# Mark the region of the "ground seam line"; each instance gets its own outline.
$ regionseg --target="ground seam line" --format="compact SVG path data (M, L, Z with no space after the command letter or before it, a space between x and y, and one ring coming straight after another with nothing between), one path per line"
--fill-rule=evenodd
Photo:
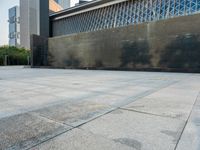
M106 112L95 117L90 120L87 121L77 126L70 129L59 134L52 137L37 144L35 144L35 145L25 149L26 150L30 150L30 149L42 144L59 136L72 130L78 128L79 130L79 127L85 124L95 120L112 112L119 109L124 106L129 104L132 103L131 101L130 103L122 105L123 106L116 107L107 112ZM146 96L156 92L162 89L167 88L167 87L172 85L180 81L175 81L177 82L170 83L166 85L164 85L164 86L157 89L152 90L152 92L150 89L149 93L146 93L145 95L137 97L133 102ZM128 99L130 99L129 97Z
M168 116L160 115L146 112L134 110L125 108L119 108L122 110L133 112L144 114L152 116L156 116L166 118L176 119L176 118Z
M200 92L198 93L192 108L188 117L181 132L180 137L179 137L174 149L175 150L177 149L179 143L184 132L190 118L192 113L197 101L198 101L199 95L200 97Z

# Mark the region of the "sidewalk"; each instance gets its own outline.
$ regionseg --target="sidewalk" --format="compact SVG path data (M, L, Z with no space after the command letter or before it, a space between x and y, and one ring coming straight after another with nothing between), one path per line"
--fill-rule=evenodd
M199 143L200 131L199 127L200 105L200 74L169 73L153 72L102 71L82 70L43 69L17 68L12 69L0 67L0 149L9 149L54 150L75 150L79 149L84 150L173 150L199 150Z

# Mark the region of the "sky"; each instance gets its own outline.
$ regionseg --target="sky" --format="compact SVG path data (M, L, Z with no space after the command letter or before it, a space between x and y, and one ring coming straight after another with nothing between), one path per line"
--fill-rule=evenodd
M0 11L0 45L8 45L8 9L17 5L19 5L19 0L1 0Z

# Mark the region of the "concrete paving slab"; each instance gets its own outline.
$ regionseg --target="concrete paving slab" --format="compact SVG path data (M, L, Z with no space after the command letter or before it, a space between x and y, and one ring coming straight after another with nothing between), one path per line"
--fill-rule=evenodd
M4 101L0 103L0 118L4 118L10 116L18 114L23 113L24 110L20 107L12 104L7 103L7 101Z
M94 118L111 110L112 109L110 106L103 104L86 101L82 101L78 102L72 102L64 103L41 109L33 112L36 113L42 116L49 118L58 122L61 122L75 127L80 125Z
M152 88L148 87L145 87L137 85L135 86L128 86L123 88L117 89L109 93L123 96L127 97L128 95L129 97L140 94L140 93L144 93L145 92L154 89L151 87Z
M97 94L95 92L85 91L83 90L85 89L81 90L74 90L66 89L65 91L61 92L52 93L53 95L59 97L69 99L77 99L86 98L92 96Z
M176 149L177 150L199 150L200 148L200 116L199 118L200 114L200 110L199 109L197 110L198 109L194 110L193 115L197 116L195 117L193 117L192 120L189 121L186 126L182 136Z
M116 88L113 87L109 85L105 86L106 85L93 84L95 85L89 85L84 88L84 89L95 92L110 93L110 91L112 91L116 89Z
M41 144L35 147L31 148L31 150L73 150L137 150L133 148L127 146L108 139L97 135L95 135L89 132L87 132L83 130L78 129L74 129L74 130L68 132L60 136L50 140L48 142L44 143Z
M8 99L0 96L0 103L3 103L8 101ZM0 92L1 92L1 91L0 90Z
M163 117L155 116L147 114L138 113L130 111L122 110L117 110L93 121L82 126L81 128L89 131L93 133L113 140L117 142L138 150L174 150L176 144L178 140L182 130L184 126L184 122L180 120Z
M168 87L145 97L139 100L129 104L123 107L123 108L136 111L154 114L157 115L169 117L179 119L185 120L186 121L189 115L195 101L198 94L199 93L195 90L179 89ZM188 94L183 94L183 93L187 93Z
M79 70L45 69L36 69L11 67L0 69L0 129L5 132L0 135L0 140L5 141L3 146L18 150L24 147L29 148L33 146L40 145L39 149L46 149L50 148L61 149L93 149L146 149L151 148L168 150L173 148L180 136L180 131L186 123L186 116L188 116L194 102L195 94L200 91L200 74L194 74L173 73L151 72L139 72L133 71L129 72L121 71ZM69 127L65 128L68 123L72 126L77 126L85 123L84 127L89 126L85 131L79 130L74 132L68 131ZM129 111L121 109L122 113L115 111L111 114L110 112L121 107L128 110L127 106L133 106ZM195 134L198 133L197 127L193 128ZM17 135L10 139L10 135ZM146 111L143 113L136 113L142 111ZM21 136L20 131L24 131ZM61 132L61 136L56 134ZM188 141L188 145L193 143ZM55 141L52 143L47 143L50 141ZM5 149L1 145L0 149ZM186 134L186 140L189 136ZM46 137L52 137L51 140ZM102 121L103 117L107 118ZM185 131L188 129L186 125Z
M173 86L175 88L184 89L195 90L199 91L200 87L200 78L199 74L190 74L190 76L188 76L185 80L181 80L181 82L178 82L180 83Z
M14 115L16 115L22 113L28 112L33 110L49 106L51 106L58 103L61 103L59 102L64 100L60 98L60 99L54 96L48 95L42 95L38 94L35 96L27 96L19 95L15 97L15 96L11 94L13 97L8 96L6 102L4 99L3 102L0 98L0 118L7 117Z
M191 100L190 96L194 96L194 95L196 96L198 92L197 90L193 90L189 88L185 87L184 89L174 88L175 85L179 85L181 83L179 82L175 84L174 84L171 86L169 86L165 88L159 90L159 91L152 94L147 97L152 98L165 98L165 99L169 98L167 99L171 98L176 99L181 101L180 98L183 99L183 98L185 99L190 98ZM188 92L187 93L187 94L184 93Z
M193 109L186 125L182 135L178 144L176 150L199 150L200 148L200 106L198 104L200 100L200 94Z
M138 101L134 103L130 104L123 108L130 110L146 113L162 116L179 119L184 120L186 121L191 109L192 109L192 105L188 105L183 103L177 102L173 102L173 100L161 100L145 98L144 99L140 99L140 102Z
M85 100L89 101L102 104L104 105L108 105L112 107L115 107L119 105L123 102L126 101L125 97L123 96L113 94L109 93L111 94L107 94L101 93L103 94L99 94L99 95L88 98Z
M25 113L27 114L16 115L18 116L13 116L8 118L4 118L0 119L0 147L2 150L7 149L12 149L19 150L27 148L35 145L51 138L70 129L71 127L57 123L55 122L39 116L33 115L35 114Z

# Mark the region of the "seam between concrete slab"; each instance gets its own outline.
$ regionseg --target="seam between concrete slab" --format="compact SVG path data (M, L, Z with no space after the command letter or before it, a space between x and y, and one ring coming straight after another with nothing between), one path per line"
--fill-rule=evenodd
M138 100L139 99L143 98L154 93L166 88L170 86L179 82L181 81L173 81L175 82L171 82L166 84L161 85L160 87L149 90L146 91L140 94L132 96L126 99L128 101L126 103L120 104L118 105L120 106L116 106L120 108L129 104Z
M57 121L50 118L42 115L40 114L35 114L35 115L40 117L54 122L61 125L68 126L72 128L74 128L74 127L68 124Z
M161 117L166 118L176 119L176 118L168 116L160 115L146 112L134 110L125 108L119 108L122 110L133 112L144 114L148 115Z
M124 101L128 101L127 102L122 104L122 103L117 106L118 105L111 106L113 105L108 105L114 108L113 109L117 110L117 109L127 105L139 99L144 98L144 97L149 95L160 90L172 85L177 83L178 82L180 81L173 81L175 82L171 82L166 84L166 83L159 87L151 90L148 90L140 94L129 97L124 100ZM77 101L81 101L88 98L95 96L95 95L91 95L89 96L85 96L80 100ZM28 112L24 112L27 113L32 112L37 110L39 109L34 109ZM64 98L63 98L59 100L59 102L64 101ZM53 105L53 104L48 105L50 106L43 107L41 108L46 108ZM100 94L100 93L97 94L96 92L96 95ZM72 100L76 100L74 99L69 99Z
M75 128L71 128L67 130L52 137L43 141L32 146L28 148L23 149L25 150L29 150L35 147L44 143L57 137L70 131L74 129Z
M79 128L79 127L90 122L99 118L116 110L120 109L120 107L122 107L126 105L128 105L126 104L122 104L121 106L117 107L114 108L110 110L95 117L90 120L87 121L81 124L76 126L77 127L72 127L72 128L57 135L41 142L37 144L35 144L35 145L28 148L25 150L30 150L30 149L42 144L43 143L44 143L59 136L72 130L76 128L80 129ZM156 88L152 90L146 91L145 94L140 95L136 97L133 101L129 102L128 103L128 104L149 95L162 89L167 88L167 87L172 85L180 81L176 81L171 83L165 84L162 86L158 88ZM52 120L56 122L58 121ZM128 99L132 98L130 97L131 98L126 98Z
M109 113L115 110L111 110L99 116L97 116L97 117L90 120L75 127L71 126L69 126L73 128L70 129L65 131L50 138L41 142L34 145L30 147L25 149L25 150L29 150L35 147L44 143L57 137L70 131L77 128L79 129L79 127L87 123L96 119ZM57 122L57 121L50 119L51 120L55 122Z
M97 116L79 125L74 128L77 128L85 124L101 117L112 112L116 110L121 109L121 107L126 106L124 105L128 105L127 104L123 104L120 106L111 108L110 110L104 113L100 114ZM129 102L128 103L128 104L131 103L135 101L151 94L160 90L169 86L178 82L179 81L168 84L163 87L161 87L157 89L146 91L145 94L142 94L136 97L133 101ZM127 97L127 100L131 98L130 96L128 99Z
M184 132L190 118L193 110L195 106L195 105L197 102L200 95L200 92L199 92L196 98L192 108L188 117L183 128L181 132L180 137L179 137L174 149L175 150L177 149L179 143Z
M56 120L51 119L45 116L37 115L38 116L42 117L55 122L61 124L65 125L66 127L66 125L71 127L71 128L65 131L50 138L34 145L30 147L25 149L26 150L30 150L30 149L35 147L50 140L55 138L72 130L78 128L79 130L79 127L85 124L94 120L98 118L100 118L100 117L112 112L113 111L117 110L115 109L113 109L109 111L99 115L94 118L87 121L79 125L74 127L74 126L69 125L65 123L61 123L56 121Z

